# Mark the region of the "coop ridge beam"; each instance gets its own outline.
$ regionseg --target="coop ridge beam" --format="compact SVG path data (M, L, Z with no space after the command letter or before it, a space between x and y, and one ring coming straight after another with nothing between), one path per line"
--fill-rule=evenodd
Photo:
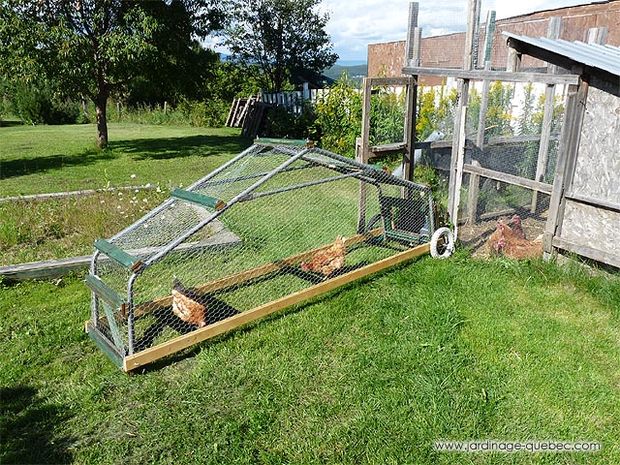
M117 246L103 239L97 239L94 244L95 248L123 266L132 270L132 271L136 271L143 266L143 262L138 258L129 254Z
M272 138L256 138L255 143L257 144L273 146L274 145L287 145L305 147L308 143L308 141L303 139L294 139Z
M126 357L122 365L125 371L130 371L201 342L229 331L283 309L310 299L369 275L412 259L429 252L431 246L427 243L355 270L279 299L252 309L183 335L177 337L159 345Z
M402 69L403 74L420 75L431 75L476 80L483 80L517 82L555 84L571 85L579 83L579 75L575 74L562 74L560 75L534 72L518 72L483 70L468 70L447 68L406 67Z
M226 206L226 203L221 200L202 194L185 190L179 188L175 188L171 194L172 197L217 210L220 210Z

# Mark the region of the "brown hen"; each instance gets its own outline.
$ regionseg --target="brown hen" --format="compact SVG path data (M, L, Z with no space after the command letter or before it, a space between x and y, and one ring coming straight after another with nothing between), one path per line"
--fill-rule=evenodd
M345 263L346 247L343 237L339 236L334 243L329 248L316 252L309 261L302 262L300 266L303 271L319 273L327 277L343 267Z
M191 290L186 288L175 278L173 282L172 295L172 309L175 315L187 323L200 327L206 326L206 306L198 301L198 295Z
M496 229L487 241L487 246L491 255L503 255L510 258L519 259L535 258L541 256L543 251L542 240L538 238L532 242L521 237L518 231L516 232L509 226L500 221Z

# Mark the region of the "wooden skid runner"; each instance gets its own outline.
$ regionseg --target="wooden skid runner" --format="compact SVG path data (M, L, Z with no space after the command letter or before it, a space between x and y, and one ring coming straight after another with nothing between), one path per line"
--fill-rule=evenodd
M123 371L130 371L201 342L219 335L253 321L290 306L297 304L384 269L391 267L429 252L429 244L427 243L334 278L279 299L196 330L135 354L127 356L123 361Z

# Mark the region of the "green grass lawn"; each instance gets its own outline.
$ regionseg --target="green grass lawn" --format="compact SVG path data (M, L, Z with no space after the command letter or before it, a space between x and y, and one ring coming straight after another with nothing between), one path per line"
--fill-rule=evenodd
M56 283L25 283L0 290L1 406L0 463L291 463L390 463L433 464L620 463L620 282L616 279L593 277L538 262L476 261L462 254L447 261L422 259L214 340L131 377L118 371L82 332L82 323L88 316L89 293L76 277ZM516 440L589 440L603 443L603 451L593 454L443 455L432 450L433 440L476 438Z
M101 151L94 148L95 128L91 125L45 126L18 126L0 127L0 197L19 195L121 186L150 184L159 189L136 193L129 191L33 202L0 203L0 266L25 262L89 254L94 240L101 237L108 237L130 224L167 197L170 187L189 184L208 173L245 148L250 142L241 138L238 130L145 125L121 123L110 123L110 149Z
M41 126L22 126L0 127L0 197L24 194L32 194L129 185L160 184L162 188L182 184L187 185L215 168L247 146L249 142L241 138L237 129L222 128L218 129L148 125L123 123L109 123L110 146L104 151L95 148L95 127L91 125Z

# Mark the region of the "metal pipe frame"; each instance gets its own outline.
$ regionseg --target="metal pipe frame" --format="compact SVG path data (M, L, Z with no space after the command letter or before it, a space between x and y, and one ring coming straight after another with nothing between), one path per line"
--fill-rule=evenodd
M292 150L284 147L256 144L263 147L258 153L265 149L270 147L279 152L290 155L290 158L266 174L256 182L229 201L223 209L217 211L174 240L169 243L156 254L146 260L143 267L132 274L127 284L128 308L128 353L133 354L135 349L134 312L134 286L138 276L148 268L160 260L181 243L220 216L235 204L243 201L259 187L279 173L285 170L296 161L300 159L338 171L351 169L352 166L360 169L363 171L351 172L330 178L294 186L264 193L260 196L275 194L287 190L296 189L326 182L330 182L349 177L354 177L379 187L381 181L394 185L399 185L413 189L418 189L430 192L430 188L405 180L401 179L381 171L370 168L366 165L338 155L330 153L324 156L340 161L344 166L337 167L323 160L318 160L307 156L308 153L316 152L322 154L316 149L306 149L299 151ZM190 190L212 178L253 151L255 146L252 146L192 185L187 189ZM134 224L114 236L112 240L138 227L150 218L178 200L174 199L169 199ZM93 265L96 259L98 252L93 257ZM369 173L369 177L363 175Z
M269 191L250 194L244 198L239 201L242 202L248 201L264 197L271 195L282 193L316 185L337 181L351 177L357 177L360 173L355 172L332 177L293 185Z
M203 185L195 186L201 188L221 185L224 184L231 184L237 182L253 179L260 178L270 173L268 172L263 172L257 174L242 176L240 176L233 178L219 180L217 181L207 182ZM291 168L280 171L282 172L288 172L300 170L310 167L310 164L304 166Z

